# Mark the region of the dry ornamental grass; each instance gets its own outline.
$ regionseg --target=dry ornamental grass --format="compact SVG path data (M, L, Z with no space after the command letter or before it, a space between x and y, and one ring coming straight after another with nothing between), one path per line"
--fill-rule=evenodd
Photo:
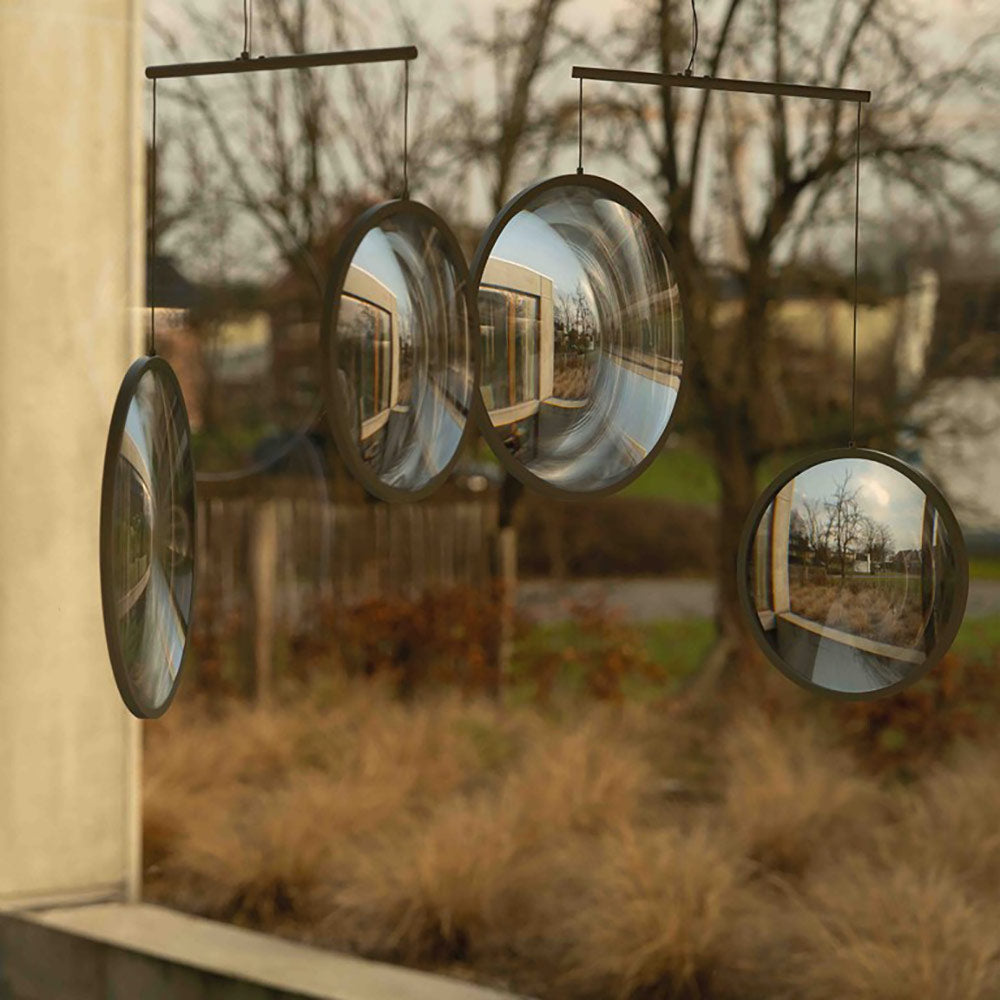
M440 969L551 1000L743 1000L748 997L880 1000L984 1000L1000 996L1000 745L961 748L915 783L890 785L866 772L825 716L781 709L779 702L737 706L693 725L663 700L602 704L577 695L546 707L503 705L485 698L432 693L401 703L388 682L336 680L265 711L234 701L214 705L182 702L147 732L145 848L147 898L186 910L381 959Z

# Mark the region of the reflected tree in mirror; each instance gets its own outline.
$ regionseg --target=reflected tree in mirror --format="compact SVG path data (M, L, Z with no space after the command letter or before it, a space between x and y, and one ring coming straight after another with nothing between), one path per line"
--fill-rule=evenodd
M792 678L814 688L846 695L862 696L896 690L921 676L948 648L961 621L967 592L967 566L959 527L941 494L922 476L891 457L855 450L805 464L780 478L763 497L745 535L741 583L759 644L767 655Z

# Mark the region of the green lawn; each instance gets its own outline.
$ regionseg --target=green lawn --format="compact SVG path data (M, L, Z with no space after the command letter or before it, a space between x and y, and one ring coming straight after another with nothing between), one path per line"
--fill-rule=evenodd
M720 494L718 479L712 461L697 449L679 448L669 448L663 450L646 471L623 491L622 495L643 498L669 499L681 503L700 505L710 505L718 502Z
M975 556L970 558L970 577L974 579L993 580L1000 580L1000 556Z
M983 661L991 660L1000 650L1000 614L977 618L966 618L959 631L953 646L953 651L961 657Z

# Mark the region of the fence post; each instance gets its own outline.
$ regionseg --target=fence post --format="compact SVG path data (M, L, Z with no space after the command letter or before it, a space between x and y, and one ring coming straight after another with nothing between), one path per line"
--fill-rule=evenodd
M273 668L275 617L275 589L278 559L278 518L277 501L273 498L265 498L254 506L250 547L250 570L253 599L253 631L254 697L259 702L270 700L273 689Z
M514 618L517 584L517 534L515 526L507 525L500 528L497 537L497 563L500 588L500 630L498 654L498 685L501 693L508 684L513 646Z

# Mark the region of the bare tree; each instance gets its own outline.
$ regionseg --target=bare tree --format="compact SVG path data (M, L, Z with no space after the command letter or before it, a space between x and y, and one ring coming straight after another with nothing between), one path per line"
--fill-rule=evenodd
M225 85L193 77L163 90L164 111L174 134L183 136L184 172L190 178L201 178L203 183L189 186L185 216L200 217L204 201L223 189L232 212L249 218L283 260L300 267L330 239L331 230L358 206L403 193L403 70L401 64L239 75ZM365 22L339 0L256 0L254 22L254 51L288 54L371 45ZM429 81L416 79L411 82L408 171L411 187L430 181L440 163L442 146ZM188 2L183 9L191 31L217 48L219 38L233 37L234 22ZM170 57L184 60L184 44L176 32L153 20L150 25ZM410 38L420 36L414 21L399 12L396 26ZM437 66L436 53L422 38L423 60Z
M491 209L498 212L513 193L525 161L533 160L536 168L544 168L561 135L566 108L556 111L540 92L546 72L559 58L565 42L556 18L567 0L530 0L524 6L508 4L496 8L492 25L486 28L470 24L460 33L467 57L476 71L491 70L494 78L494 98L485 105L472 94L461 95L454 104L456 158L465 168L484 171Z
M815 561L825 567L829 560L829 531L828 524L822 504L818 501L814 501L807 498L802 503L802 519L806 545L813 554Z
M715 463L721 487L718 545L718 644L707 667L705 689L747 646L733 567L743 521L757 493L757 467L772 449L846 440L846 423L818 422L806 400L795 401L795 380L785 378L773 312L782 272L821 232L823 240L840 231L852 211L856 122L853 106L823 101L803 102L636 87L621 89L594 109L605 124L604 151L628 152L624 162L641 164L637 176L660 196L664 223L674 250L690 324L690 364L685 374L695 387L694 413ZM996 91L1000 77L983 44L951 60L927 46L927 25L899 0L727 0L714 24L702 22L703 54L698 68L712 76L750 76L838 86L871 84L876 100L863 116L860 151L870 206L888 189L946 225L972 210L968 178L997 186L1000 172L974 128L944 137L939 116L944 101L959 92L971 101ZM664 72L678 71L677 53L690 30L686 2L650 0L597 46L607 64L653 63ZM719 309L717 273L723 265L740 289L737 311ZM722 207L727 209L726 241L699 223Z

